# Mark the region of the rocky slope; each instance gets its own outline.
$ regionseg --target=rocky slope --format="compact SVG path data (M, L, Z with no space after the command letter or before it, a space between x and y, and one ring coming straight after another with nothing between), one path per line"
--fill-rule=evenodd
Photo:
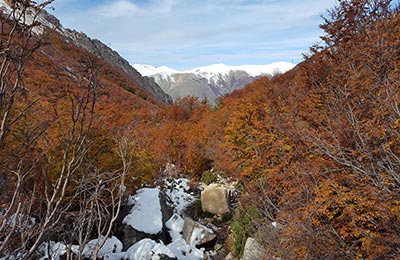
M166 103L172 103L172 98L160 88L160 87L152 78L146 77L142 77L129 63L129 62L122 57L115 51L100 41L96 39L92 39L85 34L81 32L77 32L73 30L68 29L64 31L64 35L71 39L76 45L83 48L87 50L91 53L99 57L103 58L106 62L123 70L127 74L142 87L158 99Z
M224 259L229 252L226 243L226 235L229 231L229 219L216 218L209 218L214 214L208 211L208 217L200 217L200 210L197 206L201 198L202 205L217 209L226 208L226 213L230 213L231 207L227 190L235 188L227 184L212 184L204 189L202 185L184 178L168 178L158 180L159 185L153 188L142 188L132 195L128 196L127 203L124 207L117 223L113 236L107 238L103 237L95 238L87 242L82 251L82 255L89 259L93 259L92 255L95 247L101 245L98 255L99 259L155 259L180 260ZM70 246L73 256L78 255L80 249L78 245L69 245L61 241L49 241L43 243L39 254L43 258L60 259L65 256ZM206 201L202 198L206 196L213 199ZM212 186L217 187L218 192L209 188Z
M144 76L153 78L158 85L174 99L187 96L195 96L201 99L206 98L211 104L215 104L217 98L230 93L236 89L240 89L254 80L262 76L272 77L278 74L283 73L293 68L295 64L283 62L273 63L274 64L262 65L228 66L223 64L217 64L193 69L186 71L178 71L164 66L160 67L155 67L148 65L136 64L132 66Z

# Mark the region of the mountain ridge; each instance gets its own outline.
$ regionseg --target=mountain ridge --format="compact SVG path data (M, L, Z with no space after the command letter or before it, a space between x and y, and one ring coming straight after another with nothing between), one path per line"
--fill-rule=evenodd
M155 97L160 100L168 104L172 104L172 98L166 93L162 89L152 78L142 76L134 67L130 65L128 61L121 56L115 51L100 41L96 39L92 39L85 34L81 32L80 33L74 30L68 29L67 30L66 36L72 40L74 44L85 49L96 56L104 59L108 63L121 69L141 86Z
M146 64L133 64L132 66L143 76L153 76L159 74L164 74L169 75L173 74L196 73L212 72L219 73L225 73L231 71L244 71L253 76L259 76L263 74L270 74L283 73L288 70L292 69L296 64L287 62L274 62L274 63L259 65L241 65L235 66L227 65L223 63L214 64L192 68L187 70L178 70L171 68L167 66L154 66Z
M231 66L223 64L214 64L181 71L170 68L166 66L162 66L158 67L144 64L134 64L133 66L143 77L153 78L158 85L175 100L187 96L194 96L203 99L207 99L211 104L215 104L217 99L237 89L240 89L260 77L265 76L270 78L276 75L284 73L290 70L296 66L295 64L286 62L276 62L271 64L259 65L251 65Z
M108 64L119 68L138 84L138 85L157 99L168 104L172 104L172 98L160 88L152 78L143 77L129 64L130 63L117 52L99 40L91 38L84 33L75 31L75 30L63 27L59 19L44 9L38 10L32 10L34 9L26 11L28 15L19 17L21 23L30 24L34 21L41 23L32 30L38 35L43 34L46 28L48 28L58 33L74 44L76 46L84 49L94 55L102 59ZM14 1L0 0L0 6L1 10L7 13L11 12L14 7Z

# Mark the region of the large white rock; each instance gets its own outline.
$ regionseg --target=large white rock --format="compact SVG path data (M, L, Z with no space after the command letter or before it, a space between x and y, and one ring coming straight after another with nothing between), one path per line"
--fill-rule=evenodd
M217 184L209 184L201 193L201 200L202 208L203 212L208 212L215 215L221 216L225 214L230 212L229 196L229 192L223 185Z

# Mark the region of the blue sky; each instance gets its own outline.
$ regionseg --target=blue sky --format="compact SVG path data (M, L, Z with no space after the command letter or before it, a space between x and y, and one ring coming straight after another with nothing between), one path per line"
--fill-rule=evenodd
M165 65L177 69L185 69L219 63L230 65L265 64L278 61L297 62L301 61L303 53L308 51L308 47L319 40L319 36L322 32L318 26L322 21L320 15L325 13L326 9L331 8L336 4L336 0L96 0L57 0L52 4L55 9L53 13L59 18L64 26L83 32L92 38L97 38L118 52L132 64L137 63L149 64L157 66Z

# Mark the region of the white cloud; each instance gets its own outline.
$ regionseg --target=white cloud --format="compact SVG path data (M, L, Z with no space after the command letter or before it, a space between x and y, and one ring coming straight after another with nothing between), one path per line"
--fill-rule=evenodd
M283 1L271 0L122 0L115 1L103 0L95 6L89 4L97 1L89 0L81 0L55 11L65 25L85 32L92 37L99 39L113 47L132 63L151 63L157 65L165 64L172 67L185 61L188 68L201 61L205 65L216 62L234 62L250 63L265 59L265 63L284 58L288 61L298 58L307 48L312 43L318 40L319 29L318 24L322 21L319 17L325 10L335 5L336 0L287 0ZM86 3L81 10L82 3Z
M119 1L113 2L109 4L96 7L91 13L95 16L100 16L104 18L115 18L127 16L131 16L140 11L140 10L136 5L131 2L126 0L121 0L123 1Z

